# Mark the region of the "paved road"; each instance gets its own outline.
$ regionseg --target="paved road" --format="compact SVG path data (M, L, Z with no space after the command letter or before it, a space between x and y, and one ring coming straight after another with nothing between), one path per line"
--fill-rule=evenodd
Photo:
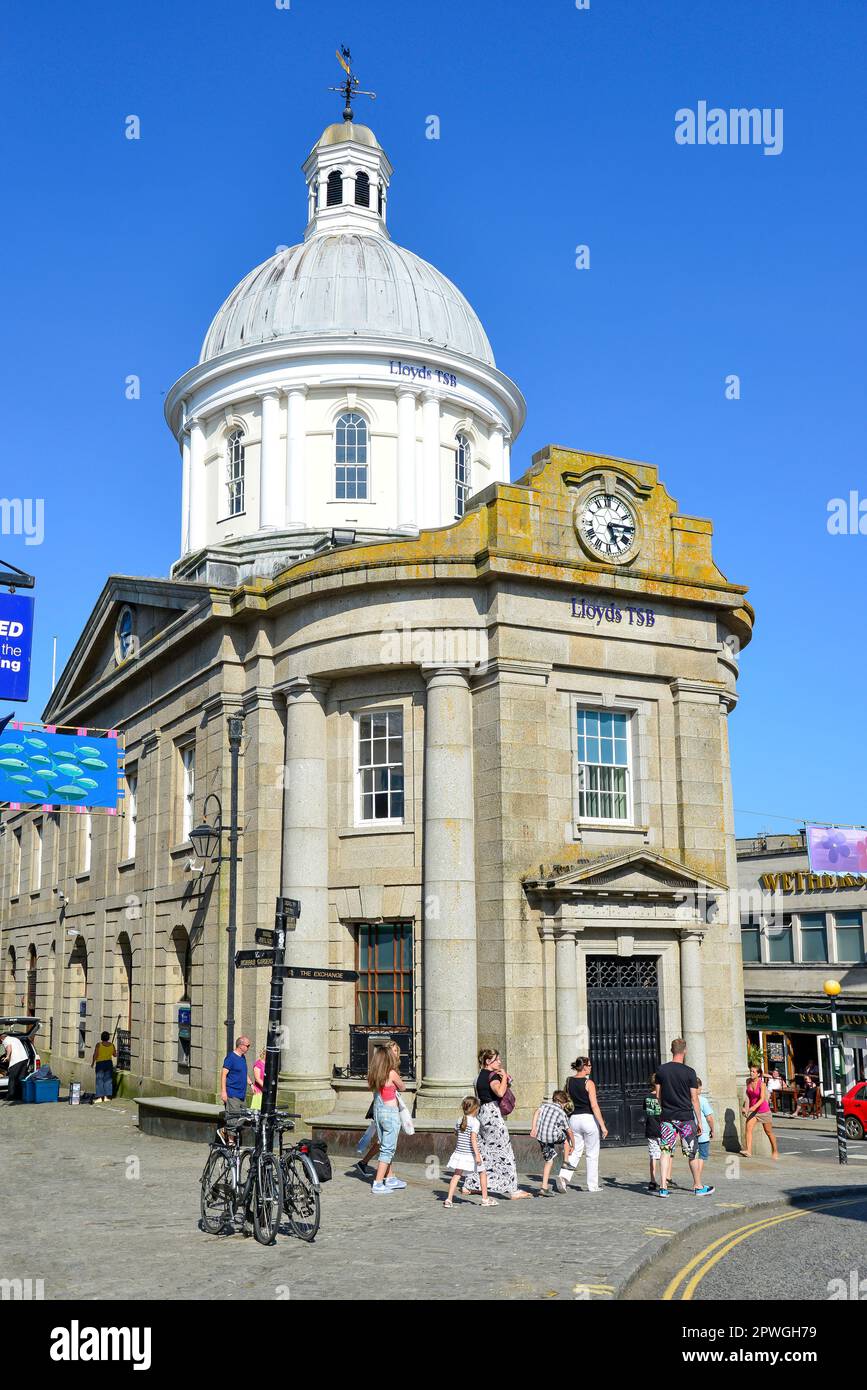
M867 1194L839 1193L795 1207L783 1204L723 1217L682 1237L647 1268L627 1291L626 1299L689 1301L723 1300L727 1301L754 1300L754 1322L767 1323L769 1312L781 1310L794 1300L867 1299Z
M548 1201L499 1202L492 1210L467 1202L445 1212L442 1205L445 1187L434 1166L397 1166L410 1183L406 1191L384 1198L372 1197L368 1185L347 1175L348 1161L335 1160L335 1179L323 1190L323 1227L313 1247L285 1235L267 1249L239 1236L211 1237L198 1230L198 1183L206 1155L205 1146L144 1136L137 1130L134 1106L118 1101L104 1107L26 1106L0 1110L4 1199L0 1235L0 1278L43 1279L45 1299L355 1299L359 1298L456 1299L613 1299L643 1264L659 1258L673 1238L714 1217L747 1219L757 1205L819 1188L828 1196L840 1196L839 1185L867 1183L861 1164L844 1169L804 1157L786 1157L776 1164L714 1152L706 1174L718 1187L712 1198L696 1200L688 1189L685 1162L676 1160L674 1196L665 1203L645 1192L646 1161L644 1149L606 1151L602 1164L603 1190L594 1194L576 1189ZM524 1180L533 1191L538 1188L538 1172Z
M807 1130L788 1131L780 1124L776 1124L775 1131L780 1152L789 1156L804 1156L819 1162L827 1162L836 1166L838 1162L838 1148L835 1134L812 1134ZM858 1141L848 1141L847 1147L849 1163L864 1168L867 1182L867 1139Z

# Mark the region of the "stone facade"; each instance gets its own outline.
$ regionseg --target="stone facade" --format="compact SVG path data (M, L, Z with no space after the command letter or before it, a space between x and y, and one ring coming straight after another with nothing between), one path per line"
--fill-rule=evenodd
M356 968L359 928L411 923L411 1021L420 1117L448 1119L473 1081L477 1046L497 1045L513 1073L523 1118L563 1077L573 1054L598 1045L589 1026L588 971L598 960L654 962L660 1047L682 1031L718 1110L734 1109L746 1058L739 922L729 918L729 892L737 883L727 728L735 702L736 658L753 627L744 588L728 583L712 561L709 522L682 517L651 466L550 447L518 484L495 483L473 498L463 519L412 538L332 549L231 589L194 581L110 580L45 712L51 724L122 729L127 770L136 778L135 853L129 854L129 819L94 815L90 868L83 870L82 815L45 820L40 883L30 878L34 813L8 817L2 855L2 952L6 1008L17 996L32 945L43 1048L60 1075L87 1078L90 1051L101 1028L131 1022L130 1087L212 1098L226 1042L228 864L197 869L184 833L184 748L195 747L194 820L211 791L229 808L228 714L244 716L240 780L239 948L252 945L254 928L271 925L277 893L300 898L303 911L286 956L290 963ZM292 982L286 990L282 1092L310 1115L367 1107L364 1083L349 1071L349 1028L357 1019L353 986ZM623 715L628 735L629 810L615 821L581 811L576 725L582 711ZM401 714L403 807L382 825L359 814L359 717L383 709ZM579 538L581 507L596 488L627 500L637 519L636 549L623 564L592 557ZM264 1042L268 973L237 973L236 1026ZM123 607L132 611L138 640L120 660L113 632ZM176 1037L178 1007L192 1010L188 1062ZM86 999L82 1052L78 1007Z

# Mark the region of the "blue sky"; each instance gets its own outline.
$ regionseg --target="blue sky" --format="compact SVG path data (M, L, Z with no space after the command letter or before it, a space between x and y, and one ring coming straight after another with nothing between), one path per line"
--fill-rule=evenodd
M396 166L388 217L394 238L436 264L462 288L484 321L501 367L522 386L530 410L513 458L516 477L547 442L653 462L683 512L712 518L716 561L731 580L749 585L758 625L742 661L741 701L730 724L739 832L795 828L785 817L864 823L865 739L857 733L867 666L854 615L864 589L867 535L828 535L828 500L867 492L865 461L864 58L867 16L862 0L731 0L726 4L594 0L581 12L572 0L426 5L292 0L288 11L269 0L152 0L146 5L7 1L0 18L0 150L4 171L2 360L7 405L1 494L45 498L45 543L0 536L1 556L38 574L33 696L16 714L37 720L49 691L53 634L62 668L109 572L164 575L177 555L180 524L179 454L162 418L163 393L194 360L213 313L244 272L302 233L305 211L300 164L328 120L340 118L334 46L347 42L376 104L359 103ZM783 108L783 153L768 157L760 147L676 145L675 112L704 100L712 107ZM575 245L590 245L590 270L575 270ZM127 115L141 117L141 140L123 138ZM124 379L141 377L141 400L125 400ZM740 400L725 399L725 377L740 376ZM440 116L441 139L425 139L427 115Z

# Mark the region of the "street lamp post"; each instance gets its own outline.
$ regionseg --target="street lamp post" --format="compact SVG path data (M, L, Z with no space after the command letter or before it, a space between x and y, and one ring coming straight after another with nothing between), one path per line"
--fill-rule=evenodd
M838 1032L836 1000L841 992L841 986L837 980L830 979L824 982L823 989L831 1005L831 1061L834 1086L838 1157L840 1165L848 1165L848 1150L842 1099L842 1092L836 1058L838 1041L842 1052L842 1039Z
M228 732L230 752L230 822L227 828L223 826L221 801L214 792L206 797L203 808L203 822L191 831L189 837L195 851L204 863L209 860L218 866L223 862L222 835L229 834L229 897L227 939L228 961L227 969L226 1056L234 1048L235 1008L235 962L237 927L237 879L239 827L238 822L238 787L239 757L243 728L243 717L233 715L228 718ZM216 810L213 824L207 823L208 805L215 802Z

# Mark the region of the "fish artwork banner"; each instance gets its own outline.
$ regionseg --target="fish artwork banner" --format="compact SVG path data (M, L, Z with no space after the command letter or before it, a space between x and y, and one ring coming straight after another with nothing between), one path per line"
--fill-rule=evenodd
M806 825L806 833L809 865L812 872L834 875L843 875L857 873L867 873L867 828L854 826L832 826Z
M0 803L7 802L12 810L36 806L49 811L102 809L116 815L121 790L119 784L123 755L117 731L93 731L73 728L59 730L52 726L37 726L9 723L0 735Z

